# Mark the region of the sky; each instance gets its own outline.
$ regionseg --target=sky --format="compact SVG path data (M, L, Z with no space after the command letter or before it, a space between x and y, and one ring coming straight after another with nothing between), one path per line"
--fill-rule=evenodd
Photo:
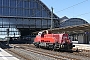
M41 0L51 11L51 7L53 7L54 11L54 15L55 14L61 18L61 17L66 16L69 18L80 18L85 20L90 23L90 0Z

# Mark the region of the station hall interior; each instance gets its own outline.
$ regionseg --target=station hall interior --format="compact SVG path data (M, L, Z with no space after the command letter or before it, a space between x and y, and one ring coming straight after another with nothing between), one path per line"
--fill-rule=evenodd
M49 9L41 0L0 0L0 38L1 40L6 37L9 37L13 39L13 38L17 39L16 38L26 39L24 40L29 39L32 37L35 37L36 34L32 32L36 32L44 30L52 30L53 32L54 33L68 33L70 36L71 40L76 41L78 41L78 43L82 43L89 44L90 36L89 38L90 34L90 29L89 31L90 27L88 26L90 26L88 22L85 20L81 18L70 18L66 16L65 16L61 18L54 13L53 14L53 10ZM51 28L52 26L52 29Z

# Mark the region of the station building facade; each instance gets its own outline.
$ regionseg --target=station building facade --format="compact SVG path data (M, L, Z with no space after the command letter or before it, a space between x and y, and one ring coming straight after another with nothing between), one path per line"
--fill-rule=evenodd
M14 36L14 35L16 36L25 35L23 34L27 35L31 33L31 32L36 30L39 29L39 30L42 29L47 29L51 27L51 12L49 8L48 10L48 8L42 1L38 0L0 0L0 36L4 36L3 37L7 35L7 29L9 29L9 36ZM53 23L54 27L60 26L59 25L58 21L59 17L54 14L53 13L53 18L56 18L53 20L54 24Z

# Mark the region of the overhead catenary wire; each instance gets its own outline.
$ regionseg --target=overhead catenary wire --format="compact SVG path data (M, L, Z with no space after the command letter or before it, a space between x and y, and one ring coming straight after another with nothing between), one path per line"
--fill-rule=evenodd
M56 12L57 13L61 12L70 8L74 8L73 7L86 2L89 0L85 0L83 1L78 3L68 7Z
M85 13L74 16L75 17L84 15L89 14L90 14L90 12L87 12Z

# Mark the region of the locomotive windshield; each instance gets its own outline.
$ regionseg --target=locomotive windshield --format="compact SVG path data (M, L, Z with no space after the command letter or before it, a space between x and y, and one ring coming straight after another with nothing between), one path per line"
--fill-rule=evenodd
M42 34L42 32L40 32L39 31L38 36L41 36Z
M65 39L65 40L69 38L66 34L65 36L64 34L63 39Z

